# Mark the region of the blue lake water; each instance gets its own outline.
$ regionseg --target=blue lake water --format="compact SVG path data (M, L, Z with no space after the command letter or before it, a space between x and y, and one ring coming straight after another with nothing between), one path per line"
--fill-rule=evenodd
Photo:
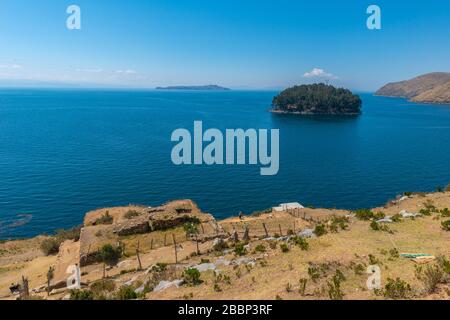
M0 238L26 237L80 224L85 212L95 208L133 203L157 205L173 199L191 198L204 210L222 218L242 212L248 213L284 202L298 201L303 204L319 207L356 208L377 206L405 191L430 191L450 183L450 106L412 104L402 99L375 97L370 94L362 94L364 114L355 118L286 116L272 114L267 111L276 92L259 91L193 92L60 90L0 90ZM277 176L260 176L259 166L173 166L170 155L174 144L170 140L171 132L178 128L192 129L194 120L202 120L205 128L275 128L280 129L280 170Z

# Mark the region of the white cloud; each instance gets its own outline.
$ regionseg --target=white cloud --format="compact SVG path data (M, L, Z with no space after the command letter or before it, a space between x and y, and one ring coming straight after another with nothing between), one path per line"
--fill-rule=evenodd
M91 69L76 69L77 72L90 73L99 73L103 72L103 69L99 68L95 68Z
M131 69L126 69L128 70L117 70L116 73L121 74L137 74L137 72L136 71Z
M322 78L333 79L337 79L338 77L331 73L326 72L322 69L318 68L315 68L308 72L303 75L306 78Z
M23 66L22 66L18 64L13 64L9 65L0 65L0 69L10 69L8 70L15 69L23 69Z

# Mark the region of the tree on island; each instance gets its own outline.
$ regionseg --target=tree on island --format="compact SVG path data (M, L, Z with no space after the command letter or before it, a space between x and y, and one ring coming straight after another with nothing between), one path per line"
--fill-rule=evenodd
M273 112L307 114L331 114L356 115L361 113L362 102L359 96L355 95L349 90L342 88L335 88L333 85L319 84L305 85L295 86L285 90L275 97L272 102Z

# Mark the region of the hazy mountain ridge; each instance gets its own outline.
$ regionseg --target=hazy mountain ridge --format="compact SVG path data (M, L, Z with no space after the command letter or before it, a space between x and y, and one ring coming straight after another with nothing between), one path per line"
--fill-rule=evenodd
M388 84L378 90L375 94L380 96L401 97L406 98L414 102L437 103L450 104L450 73L446 72L436 72L419 76L410 80L402 81Z

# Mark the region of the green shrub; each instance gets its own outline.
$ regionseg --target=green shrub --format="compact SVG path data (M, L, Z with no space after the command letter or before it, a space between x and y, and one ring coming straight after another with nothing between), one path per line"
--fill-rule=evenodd
M138 296L134 290L135 289L131 286L122 286L116 294L115 297L119 300L134 300L138 298Z
M127 219L132 219L141 215L142 214L134 210L130 210L126 212L124 216Z
M108 211L106 211L106 213L101 216L103 217L98 218L94 223L94 225L108 225L113 224L113 217L111 216L110 215Z
M365 273L366 269L366 267L362 264L356 264L354 267L354 271L356 275L363 275Z
M372 221L370 225L371 229L375 231L380 231L381 229L381 225L375 221Z
M363 220L366 221L370 220L374 218L374 213L369 209L359 209L355 211L355 215L359 220Z
M431 216L432 214L431 210L427 209L422 209L418 212L422 215L425 216Z
M375 231L379 231L390 232L390 233L392 232L388 226L377 222L374 220L373 220L370 225L371 229Z
M399 222L403 221L402 220L402 215L400 214L394 214L396 215L392 216L391 220L396 223Z
M319 278L321 277L321 273L318 267L314 265L309 265L308 270L308 274L313 282L316 283Z
M202 282L200 278L201 276L200 272L195 268L189 268L185 270L183 274L183 278L186 285L193 286L195 286L201 284Z
M447 260L446 257L442 256L439 256L437 259L438 264L442 269L445 274L450 275L450 261Z
M199 233L197 226L193 223L191 222L184 224L183 228L186 233L186 235L191 236L189 235L194 235Z
M397 248L394 248L389 250L390 258L392 259L396 259L400 257L400 254Z
M283 253L287 253L289 250L289 248L287 244L286 243L282 243L281 245L280 243L280 248Z
M442 216L443 217L450 217L450 210L447 208L446 208L442 210L441 209L440 213Z
M44 240L41 243L40 247L43 253L48 256L50 255L54 255L58 254L61 243L58 239L54 238L48 238Z
M448 231L450 231L450 220L446 220L448 221L444 221L441 223L443 230Z
M293 238L294 243L302 249L300 250L307 251L309 248L309 244L306 239L297 236Z
M339 226L341 230L345 230L348 229L349 218L348 218L344 216L334 216L331 221L331 226L335 226L333 228L336 230L338 226Z
M88 290L71 290L70 293L70 300L94 300L94 294L92 291Z
M336 270L336 274L333 276L332 281L327 281L328 291L329 298L332 300L342 300L344 296L344 292L341 289L341 285L342 281L346 281L344 276L340 270Z
M442 283L444 279L444 273L439 265L428 265L424 268L421 266L416 266L416 278L422 282L425 288L426 292L430 294L435 292L437 288L438 284Z
M55 236L61 243L67 240L79 241L81 232L82 226L78 226L70 229L60 229L56 231L56 235Z
M431 212L436 212L438 211L433 202L429 199L427 200L426 200L423 204L427 210L429 210Z
M234 252L237 256L242 256L246 254L247 253L244 243L238 243L235 245Z
M308 280L309 279L303 278L302 277L299 281L299 294L303 296L304 296L306 292L306 288Z
M90 289L96 294L100 294L104 292L112 292L116 289L116 285L115 281L111 280L101 280L91 284Z
M263 244L259 244L255 247L254 252L257 253L262 253L266 252L266 248Z
M450 184L448 186L447 184L446 190L445 188L446 192L450 192Z
M374 255L370 254L369 255L369 264L372 265L376 265L380 263L380 262Z
M314 230L315 235L319 237L324 235L328 232L327 231L325 227L325 225L321 224L320 224L316 226Z
M107 244L100 249L100 256L103 262L108 265L112 266L117 264L122 255L122 248L118 246L116 247L111 246L113 245Z
M383 294L386 298L393 299L406 299L410 298L412 291L411 286L406 282L398 278L395 280L388 278L384 289Z
M153 267L152 265L151 271L158 273L159 273L163 272L167 270L168 264L164 263L156 263Z

